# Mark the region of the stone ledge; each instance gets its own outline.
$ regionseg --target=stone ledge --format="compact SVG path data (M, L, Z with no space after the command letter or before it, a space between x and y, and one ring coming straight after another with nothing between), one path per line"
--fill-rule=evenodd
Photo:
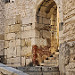
M29 75L25 73L24 73L21 71L15 69L7 66L3 64L0 63L0 73L4 74L5 75L5 74L8 75Z
M42 72L40 71L45 72L59 72L59 68L58 67L54 67L42 66L37 66L35 67L17 67L17 69L22 71L25 72Z

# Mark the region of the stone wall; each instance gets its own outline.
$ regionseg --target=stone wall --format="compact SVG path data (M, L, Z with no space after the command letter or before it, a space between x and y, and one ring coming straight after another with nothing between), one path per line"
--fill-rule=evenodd
M5 13L6 11L5 16L6 20L5 35L5 49L6 61L7 61L6 63L11 66L24 66L25 64L25 59L30 59L31 62L32 52L32 45L35 44L35 39L36 35L35 37L36 33L35 35L36 30L34 29L35 27L35 15L34 17L35 10L33 8L34 4L35 6L35 1L29 0L21 0L23 1L19 0L14 0L13 2L11 1L7 3L5 3Z
M4 12L4 2L3 4L2 0L0 0L0 56L3 56L4 52L4 23L5 19Z
M42 31L40 35L38 27L42 28L42 24L39 24L38 26L37 22L36 15L39 7L43 0L13 0L12 2L12 0L8 3L5 4L5 13L4 12L4 8L3 4L0 0L0 54L4 55L3 54L3 48L6 48L4 50L5 53L4 54L6 59L6 63L11 66L24 66L25 64L25 60L23 59L27 59L28 63L29 62L29 58L31 63L32 53L32 45L36 45L38 43L38 45L40 44L47 45L46 40L44 39L36 39L42 34ZM63 30L59 32L60 50L59 65L61 74L67 74L67 75L75 72L73 72L74 70L74 66L73 68L74 62L75 56L74 57L75 51L74 53L75 47L74 48L75 43L72 41L75 41L75 16L74 18L75 14L75 4L74 0L54 0L56 3L59 11L60 21L60 26L63 22L64 26L63 24ZM44 37L49 37L49 32L45 31L43 32L47 34L43 34ZM4 24L5 26L5 39L4 36ZM5 40L5 47L4 46L4 38ZM44 22L49 22L47 21L46 21L46 17ZM44 36L46 35L48 34L48 36ZM5 18L4 15L4 13L5 14ZM63 18L64 16L64 20ZM73 57L74 59L72 59ZM38 42L39 41L39 44Z
M75 5L74 0L69 0L68 2L64 0L63 3L63 7L64 11L63 9L64 13L63 12L64 16L64 33L63 31L64 35L64 41L74 41L75 39L75 34L74 36L75 32L75 16L74 18L75 14Z
M37 10L36 9L40 6L37 6L41 3L40 0L39 1L35 0L36 1L32 0L22 0L24 1L17 0L11 1L13 0L9 1L11 2L5 3L5 16L6 20L5 25L6 23L5 30L5 53L6 63L11 66L21 66L19 65L23 66L25 65L25 61L26 59L30 59L31 62L32 54L32 45L46 46L50 46L50 32L46 30L43 29L43 33L42 35L42 31L39 31L39 29L42 30L40 29L43 25L42 24L38 24L37 21L36 17L37 13L36 15ZM49 19L47 19L49 15L49 13L46 18L45 16L46 14L44 13L42 14L40 14L44 17L43 19L43 23L45 24L49 24L49 20L48 22ZM61 1L60 2L56 0L55 1L58 6L57 7L59 7L59 5L61 8L60 9L62 8L60 5ZM15 62L14 60L16 59L19 60ZM61 11L63 10L60 10L60 11L60 15L62 13ZM43 37L44 38L40 38L38 37L42 37L43 34ZM44 9L43 7L42 10ZM40 21L41 23L41 18ZM43 27L46 28L48 27ZM39 13L38 15L40 15ZM38 28L39 26L40 28ZM62 22L62 19L61 20ZM14 62L11 62L12 61Z
M61 73L61 75L74 75L75 73L75 66L74 68L75 62L75 58L74 60L75 56L75 4L74 0L70 0L66 1L68 0L63 0L63 9L64 19L63 34L63 43L61 43L60 47L60 51L59 55L60 53L59 61L59 65Z
M75 48L75 41L71 41L73 42L64 42L64 43L60 45L60 51L59 62L59 66L61 73L61 74L65 75L69 75L67 74L71 71L73 74L75 71L75 67L74 69L75 65L75 58L74 60L75 56L75 50L74 52ZM62 56L61 57L61 55L62 55ZM60 67L60 65L61 65L61 66ZM70 73L70 75L71 75L71 74Z

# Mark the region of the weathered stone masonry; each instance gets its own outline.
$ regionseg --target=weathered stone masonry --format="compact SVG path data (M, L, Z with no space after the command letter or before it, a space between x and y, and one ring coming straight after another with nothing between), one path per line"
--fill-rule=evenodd
M0 55L4 55L5 55L6 63L10 66L14 66L18 67L19 66L23 66L28 63L31 62L32 62L32 47L33 45L37 45L40 46L40 44L46 45L46 41L41 39L40 43L39 45L39 40L37 39L42 33L42 31L40 35L40 32L38 30L40 26L41 29L42 25L41 24L37 24L37 19L36 17L38 9L43 0L14 0L10 0L10 2L6 3L5 4L1 2L1 0L0 1ZM70 75L75 74L75 50L74 44L75 45L75 14L75 4L74 0L54 0L56 4L59 11L60 22L60 26L62 23L63 30L61 31L59 31L59 40L60 44L59 63L59 67L61 75L65 75L63 74ZM43 32L48 34L51 35L48 32ZM44 33L44 37L50 37L45 35ZM46 19L45 19L45 23L50 21L46 21ZM5 43L4 45L4 41L5 39ZM24 62L28 61L27 62L27 63ZM5 32L3 31L5 30ZM47 0L46 1L47 3ZM5 29L4 28L5 26ZM3 53L4 51L4 54Z
M13 65L14 66L24 66L26 61L29 62L30 62L33 60L29 57L31 56L32 58L32 45L36 44L35 43L35 39L36 35L35 32L37 31L33 28L35 28L35 15L34 17L35 10L33 10L33 5L35 5L35 2L34 2L30 0L28 0L24 1L26 0L21 1L15 0L14 2L6 3L5 6L6 15L5 13L6 20L6 24L5 35L5 53L7 61L7 64L11 66ZM26 57L27 55L27 59L25 62ZM29 6L28 6L29 4L31 5ZM31 4L29 3L31 2ZM14 61L15 60L17 61ZM11 62L12 61L14 62Z
M0 0L0 57L1 57L0 61L3 62L4 58L3 60L4 56L4 31L5 25L4 24L5 18L4 14L5 14L4 10L5 12L4 7L4 3Z
M60 46L60 54L59 61L61 62L58 64L63 66L60 66L61 73L63 73L67 75L72 75L73 74L74 75L75 74L74 70L75 72L75 67L74 69L75 63L75 59L74 61L75 55L74 57L75 53L75 45L74 47L75 43L75 4L74 0L68 0L70 1L64 0L63 1L63 8L64 20L63 33L63 38L64 44L63 42Z

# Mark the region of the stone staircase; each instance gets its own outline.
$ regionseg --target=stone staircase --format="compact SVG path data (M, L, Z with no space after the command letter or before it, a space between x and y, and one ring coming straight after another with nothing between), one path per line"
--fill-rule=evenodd
M54 67L44 66L37 66L33 67L17 67L17 69L22 71L30 75L60 75L59 68L58 67Z
M50 66L54 67L52 66L58 67L59 54L59 52L55 52L55 54L51 55L51 56L46 58L43 63L39 64L42 66Z
M56 52L56 53L45 59L43 63L39 64L42 66L38 66L28 67L30 66L26 67L17 67L17 69L22 71L30 75L60 75L58 64L59 52Z

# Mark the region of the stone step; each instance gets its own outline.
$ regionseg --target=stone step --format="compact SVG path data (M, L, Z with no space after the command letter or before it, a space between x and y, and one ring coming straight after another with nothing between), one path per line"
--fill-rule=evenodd
M52 67L56 66L57 68L58 64L59 63L42 63L39 65L44 66L50 66Z
M57 58L55 57L48 57L48 60L55 60Z
M51 61L49 60L44 60L44 63L49 63Z
M59 55L53 55L53 57L58 58L59 58Z
M0 75L30 75L25 73L24 72L11 67L6 66L6 65L0 63Z
M55 52L55 55L59 55L59 52Z
M59 65L57 64L44 64L44 66L46 66L57 67Z
M48 60L44 60L44 63L47 64L57 64L58 62L57 58L56 60L50 60L52 61Z

